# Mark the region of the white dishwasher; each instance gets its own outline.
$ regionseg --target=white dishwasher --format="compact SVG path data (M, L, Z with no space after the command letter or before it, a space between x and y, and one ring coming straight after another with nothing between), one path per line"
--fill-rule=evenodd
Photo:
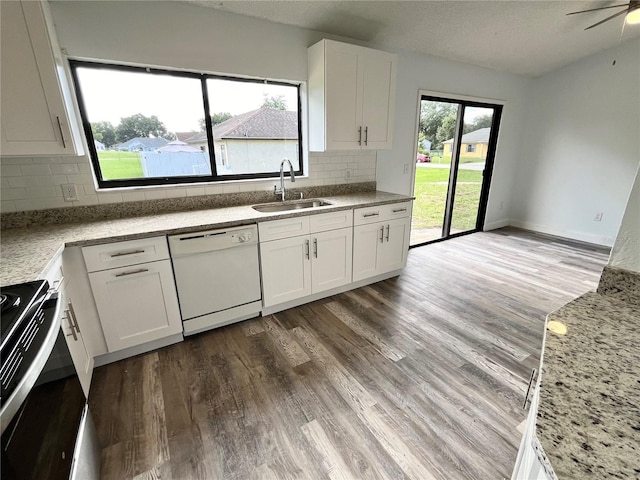
M256 225L245 226L168 236L168 238L185 336L260 315L261 307L261 296L258 251L258 233Z

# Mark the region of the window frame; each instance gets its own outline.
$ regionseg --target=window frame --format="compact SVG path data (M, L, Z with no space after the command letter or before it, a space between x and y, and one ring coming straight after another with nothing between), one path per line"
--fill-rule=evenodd
M69 59L69 66L88 149L92 167L99 189L126 188L157 186L176 186L188 184L222 183L243 180L255 180L279 177L279 172L255 173L228 175L221 175L217 173L215 152L207 83L207 79L220 79L240 82L257 83L295 87L297 91L298 135L298 170L294 171L296 176L304 176L302 120L302 113L301 82L289 82L251 77L237 77L230 75L225 75L151 67L126 65ZM205 127L209 152L209 160L211 167L211 175L172 176L113 180L107 180L103 179L90 121L88 117L85 103L77 72L77 68L88 68L125 71L199 79L200 81L205 120Z

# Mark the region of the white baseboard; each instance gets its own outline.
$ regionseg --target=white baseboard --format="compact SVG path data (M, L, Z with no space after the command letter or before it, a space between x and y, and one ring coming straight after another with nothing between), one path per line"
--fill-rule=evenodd
M345 285L287 302L262 308L262 316L265 316L315 301L324 298L358 288L390 278L400 275L403 270L395 270L390 272L354 282Z
M178 333L164 338L143 344L121 350L100 355L95 357L95 368L127 358L155 350L183 341L183 333Z
M613 238L600 235L596 235L588 233L558 228L526 221L514 220L510 220L507 225L515 227L560 237L592 244L601 246L612 247L614 242Z
M510 225L509 220L510 219L502 219L491 222L485 223L484 228L483 226L483 231L487 231L494 230L500 228L505 227Z

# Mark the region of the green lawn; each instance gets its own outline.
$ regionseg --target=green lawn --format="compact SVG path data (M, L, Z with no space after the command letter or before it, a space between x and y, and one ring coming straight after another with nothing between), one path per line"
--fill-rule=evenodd
M431 162L435 164L451 164L451 156L449 155L441 158L436 155L431 157ZM485 159L476 157L468 157L460 156L460 164L471 163L480 163L485 161Z
M449 170L436 168L417 168L414 194L416 198L413 208L413 214L412 229L441 228L443 219L448 185ZM468 230L474 228L475 224L482 180L482 172L471 170L458 170L458 184L456 190L456 199L454 203L452 230Z
M100 151L98 154L99 162L104 180L113 180L139 178L144 178L139 152Z

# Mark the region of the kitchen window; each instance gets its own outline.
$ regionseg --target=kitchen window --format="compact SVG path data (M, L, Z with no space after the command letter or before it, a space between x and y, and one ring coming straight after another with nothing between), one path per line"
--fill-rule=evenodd
M244 179L278 177L280 163L284 157L290 159L298 176L303 174L300 95L300 84L254 79L216 76L197 72L181 72L140 67L110 65L72 60L70 64L92 163L100 187L104 188L226 181Z

